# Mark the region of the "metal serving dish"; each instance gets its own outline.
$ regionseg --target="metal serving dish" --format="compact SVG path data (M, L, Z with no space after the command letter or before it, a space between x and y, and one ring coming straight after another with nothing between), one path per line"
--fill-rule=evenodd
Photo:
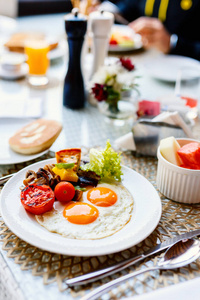
M186 137L186 135L184 131L178 126L172 125L162 122L152 122L151 120L143 119L139 119L133 126L133 134L136 147L136 152L137 154L141 154L147 156L157 156L157 149L160 143L160 140L170 136L174 136L176 138Z

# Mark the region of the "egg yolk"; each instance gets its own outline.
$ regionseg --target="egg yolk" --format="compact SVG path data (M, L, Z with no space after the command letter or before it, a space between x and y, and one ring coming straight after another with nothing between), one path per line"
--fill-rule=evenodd
M87 195L87 198L89 201L97 206L106 207L111 206L116 203L117 199L117 195L115 192L108 188L104 187L99 187L89 190L89 191Z
M86 203L70 203L66 206L65 207L63 212L63 216L71 223L76 224L82 224L82 225L91 223L95 221L99 215L99 213L98 209L91 205Z

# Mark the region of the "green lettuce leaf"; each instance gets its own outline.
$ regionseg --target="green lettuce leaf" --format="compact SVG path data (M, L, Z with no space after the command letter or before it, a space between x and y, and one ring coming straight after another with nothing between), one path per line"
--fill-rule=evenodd
M90 162L82 166L81 167L82 170L89 171L94 171L97 175L101 176L101 180L104 181L110 181L114 180L121 181L121 177L122 173L121 168L120 162L121 164L121 154L116 152L113 150L109 141L107 141L106 146L104 150L98 150L93 148L91 149L89 154Z

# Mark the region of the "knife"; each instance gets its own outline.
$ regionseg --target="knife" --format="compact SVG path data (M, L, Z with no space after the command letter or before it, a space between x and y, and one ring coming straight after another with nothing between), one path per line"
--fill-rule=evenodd
M4 176L0 178L0 185L3 185L5 183L11 178L15 175L18 174L16 173L18 172L14 173ZM48 151L49 154L52 158L55 157L55 152L51 150Z
M2 185L7 182L10 178L14 176L16 173L12 173L12 174L7 175L0 178L0 185Z
M84 275L78 276L74 278L68 279L64 283L69 287L85 284L89 283L113 274L122 270L146 258L162 251L166 249L175 243L181 240L190 238L200 236L200 229L199 229L182 234L170 239L168 239L162 243L161 243L140 255L133 258L127 259L122 262L118 263L107 268L92 272Z

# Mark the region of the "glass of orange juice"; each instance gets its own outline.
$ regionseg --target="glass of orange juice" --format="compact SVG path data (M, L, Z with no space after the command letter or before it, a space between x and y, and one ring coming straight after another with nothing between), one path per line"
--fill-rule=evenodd
M45 41L39 41L31 40L26 42L25 47L25 52L27 56L27 63L29 67L29 76L28 80L31 85L36 86L43 86L47 84L48 84L47 70L48 70L49 64L48 54L49 50L49 44Z

